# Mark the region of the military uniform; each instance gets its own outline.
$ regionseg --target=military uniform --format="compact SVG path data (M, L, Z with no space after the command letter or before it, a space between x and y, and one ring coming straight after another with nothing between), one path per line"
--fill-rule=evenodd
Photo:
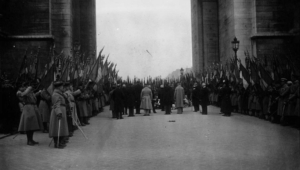
M69 136L69 132L67 120L67 114L66 103L67 105L63 92L57 89L54 89L52 96L52 101L53 105L50 118L49 135L49 137L53 137L54 139L55 147L60 148L64 147L63 140L63 138ZM58 141L58 136L60 139L59 144ZM59 127L59 121L60 123L60 130Z
M37 105L36 104L37 100L36 99L36 95L39 95L39 93L34 94L32 91L32 87L28 87L25 91L20 91L20 89L17 93L17 96L19 96L23 98L24 105L20 121L18 131L21 132L26 132L28 141L27 142L28 146L29 145L39 144L38 143L33 140L33 135L34 131L41 130L43 130L41 117L38 111Z
M40 95L41 96L41 100L39 104L39 111L42 117L44 129L44 132L48 132L48 124L50 121L51 105L51 96L49 92L46 89L42 90L42 91Z

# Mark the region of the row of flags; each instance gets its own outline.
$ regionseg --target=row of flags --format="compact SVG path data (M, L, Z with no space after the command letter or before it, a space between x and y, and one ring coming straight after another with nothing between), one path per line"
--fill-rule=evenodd
M97 58L85 57L85 53L81 53L80 48L70 56L65 56L63 52L57 53L54 48L50 49L49 54L50 61L45 66L42 72L38 74L39 58L39 49L36 55L31 54L27 57L26 51L20 68L18 79L33 80L40 79L42 87L48 88L54 80L59 79L63 81L69 81L73 83L75 87L80 83L86 83L91 80L108 91L113 84L126 83L136 84L139 82L144 85L149 84L154 87L158 87L166 82L170 84L175 84L180 81L185 88L191 89L195 82L210 84L214 86L220 82L226 80L236 84L242 83L246 89L248 85L260 84L263 89L284 77L290 80L293 75L299 76L299 70L296 66L294 61L288 56L281 56L273 55L272 60L267 60L266 55L262 60L254 56L250 57L249 52L245 51L245 60L243 65L241 59L231 58L224 64L220 63L214 63L208 67L201 73L196 74L192 72L183 74L177 78L169 78L163 79L159 76L154 78L150 76L142 79L136 78L130 79L128 75L125 80L118 76L117 64L109 61L109 55L106 56L102 54L104 47L100 50Z
M80 53L80 46L79 49L71 55L66 56L63 52L59 53L55 52L55 48L51 48L49 51L49 57L50 61L42 69L38 69L39 63L39 49L36 55L30 54L28 58L27 52L25 52L21 65L19 72L18 77L16 82L36 82L37 79L40 79L40 83L41 87L48 88L51 86L52 82L58 80L65 81L69 81L73 83L75 87L82 83L87 83L88 81L92 81L96 84L102 84L107 83L104 81L110 81L115 82L119 79L118 74L117 65L109 60L109 55L105 57L102 53L103 53L104 47L100 50L98 57L85 57L85 53ZM43 70L39 74L38 70Z
M291 57L287 56L281 56L273 55L271 60L268 60L265 55L262 60L254 56L250 57L249 52L245 52L245 65L243 65L241 60L233 58L226 62L225 67L221 64L215 63L204 71L205 72L199 75L201 82L214 85L223 80L227 80L237 84L241 82L246 89L249 85L260 84L263 89L267 88L269 86L274 82L278 82L283 77L291 81L292 76L299 76L299 69L294 65L295 61L293 63Z

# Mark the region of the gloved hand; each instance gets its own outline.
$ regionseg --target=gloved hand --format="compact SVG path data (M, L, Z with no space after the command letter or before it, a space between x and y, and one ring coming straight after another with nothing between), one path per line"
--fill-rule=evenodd
M60 114L57 114L57 118L60 119L62 118L62 113L58 113Z

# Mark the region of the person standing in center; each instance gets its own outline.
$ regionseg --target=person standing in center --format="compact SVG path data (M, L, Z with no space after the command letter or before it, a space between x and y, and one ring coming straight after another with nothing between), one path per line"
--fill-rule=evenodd
M122 114L123 110L124 112L123 101L125 97L122 90L121 89L120 84L118 84L116 89L114 91L112 95L112 96L114 103L114 108L117 120L118 119L123 119Z
M180 81L175 89L174 95L175 103L175 108L177 108L177 114L182 114L183 110L183 105L184 107L183 100L185 95L183 87L182 88Z
M149 85L144 85L146 86L142 89L141 93L140 97L141 95L141 103L140 108L145 110L145 112L144 116L150 116L150 112L152 109L152 98L153 98L151 89L150 89Z
M192 103L194 107L194 112L200 111L199 110L199 104L200 106L199 100L200 102L199 93L199 89L197 83L194 83L194 84L191 95Z
M135 90L135 102L136 114L140 114L140 106L141 100L140 95L143 88L140 82L138 81L134 88Z
M203 115L207 115L207 106L209 102L209 92L208 88L207 88L205 83L202 83L202 87L200 91L200 98L201 102L202 112Z

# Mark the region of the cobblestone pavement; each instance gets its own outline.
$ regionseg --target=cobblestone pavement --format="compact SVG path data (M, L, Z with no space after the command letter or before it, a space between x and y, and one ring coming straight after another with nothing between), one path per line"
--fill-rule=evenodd
M232 117L220 116L218 107L210 106L208 115L192 112L191 108L185 108L183 114L179 115L174 112L170 115L165 115L161 112L147 116L138 115L134 117L124 116L124 120L112 120L107 108L101 113L90 120L90 125L82 127L88 138L88 142L78 129L65 149L55 149L48 146L50 139L47 134L36 132L33 138L41 144L34 146L26 146L26 135L18 135L14 140L12 136L0 140L0 170L101 170L203 170L236 170L271 170L300 169L299 130L274 124L257 118L234 113Z

